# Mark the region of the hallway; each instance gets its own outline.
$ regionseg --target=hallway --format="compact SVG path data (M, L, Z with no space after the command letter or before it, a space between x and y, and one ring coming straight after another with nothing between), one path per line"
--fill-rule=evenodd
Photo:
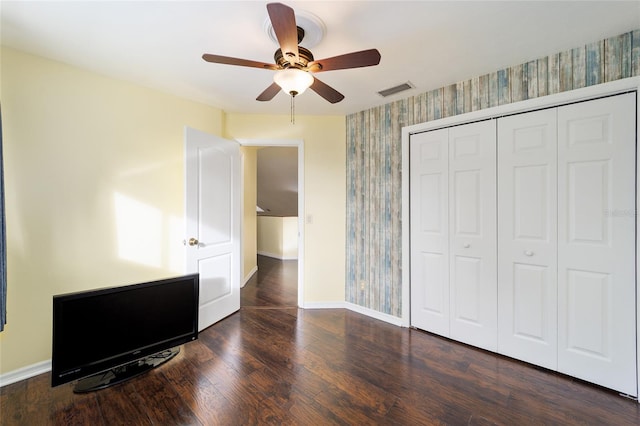
M297 307L297 296L298 285L297 281L298 265L298 260L281 260L269 257L257 255L258 270L241 290L241 308L272 308Z

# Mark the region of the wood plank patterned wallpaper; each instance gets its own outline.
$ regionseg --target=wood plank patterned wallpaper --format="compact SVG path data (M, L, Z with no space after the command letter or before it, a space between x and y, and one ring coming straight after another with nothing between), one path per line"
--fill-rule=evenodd
M347 116L347 204L346 301L396 317L401 317L402 252L401 245L401 127L505 104L640 75L640 29L634 31L521 64Z

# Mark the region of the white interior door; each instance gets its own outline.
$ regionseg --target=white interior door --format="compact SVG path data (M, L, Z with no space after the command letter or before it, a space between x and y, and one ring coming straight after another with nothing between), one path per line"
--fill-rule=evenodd
M410 195L411 199L410 210L411 234L411 325L424 330L449 337L449 243L448 230L449 226L448 195L448 128L412 135L410 141Z
M558 198L559 339L558 371L632 395L637 396L636 371L636 350L635 217L636 213L635 162L635 131L636 99L633 93L565 106L558 109L558 173L559 177Z
M493 351L497 351L497 253L496 242L497 238L496 223L496 128L495 119L449 128L449 177L450 297L451 301L450 334L452 338L466 343Z
M498 126L498 352L522 360L554 370L557 368L557 139L556 108L499 118Z
M186 219L186 265L187 273L200 273L199 329L201 330L226 317L240 308L240 257L241 253L240 230L241 207L240 164L239 144L187 127L185 131Z

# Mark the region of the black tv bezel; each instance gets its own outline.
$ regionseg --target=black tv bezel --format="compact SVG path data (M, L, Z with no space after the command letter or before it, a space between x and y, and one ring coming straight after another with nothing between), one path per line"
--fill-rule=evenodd
M53 387L89 377L142 360L148 357L198 339L198 309L199 287L199 274L195 273L168 278L120 286L96 289L57 295L53 295L53 317L51 386ZM160 286L178 281L187 281L192 284L195 295L194 319L192 330L188 333L173 337L166 340L130 350L124 353L117 354L82 365L74 366L61 372L56 362L62 348L56 346L60 343L56 341L57 328L61 326L61 305L69 301L118 293L124 293L139 289Z

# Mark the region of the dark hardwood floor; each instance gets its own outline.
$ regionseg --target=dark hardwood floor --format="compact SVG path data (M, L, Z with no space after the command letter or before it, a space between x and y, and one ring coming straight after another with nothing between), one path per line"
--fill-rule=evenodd
M268 307L272 308L279 307L297 307L297 282L298 264L297 260L280 260L264 256L258 256L257 262L258 270L241 290L241 307L245 308L258 307Z
M73 395L70 384L51 389L47 373L0 389L0 425L242 425L265 424L317 425L336 424L427 425L436 424L459 425L640 425L640 404L603 389L420 331L397 327L344 309L304 310L289 306L296 298L283 289L271 293L266 282L270 270L265 266L255 286L243 288L242 310L203 331L197 341L186 344L176 358L144 375L117 386L88 394ZM271 265L275 270L289 265Z

